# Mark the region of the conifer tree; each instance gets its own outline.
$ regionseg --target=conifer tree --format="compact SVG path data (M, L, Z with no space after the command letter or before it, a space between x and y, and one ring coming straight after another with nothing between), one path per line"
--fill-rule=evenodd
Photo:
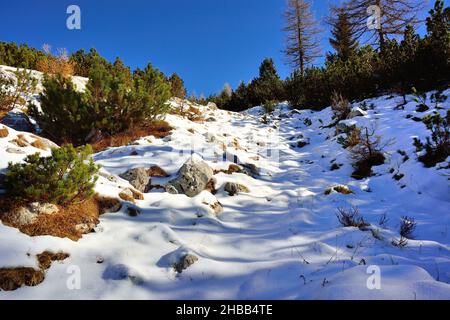
M179 77L177 73L174 73L170 76L169 81L171 85L171 93L173 97L177 97L183 99L187 98L186 97L186 90L184 86L184 81Z
M331 19L329 23L331 24L333 28L331 32L333 37L329 39L330 43L335 50L338 56L341 60L346 61L356 52L358 46L358 42L354 37L354 33L350 24L348 15L343 8L340 8L336 19Z

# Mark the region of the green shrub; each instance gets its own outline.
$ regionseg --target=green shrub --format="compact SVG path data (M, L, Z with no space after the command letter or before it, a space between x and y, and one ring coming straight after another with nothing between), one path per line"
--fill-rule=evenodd
M97 179L97 175L99 168L90 157L92 150L90 146L75 148L71 145L67 145L60 148L52 149L52 155L48 157L40 157L39 153L33 154L25 158L24 163L9 164L5 180L5 186L9 197L19 202L29 203L33 202L48 203L63 205L85 200L93 196L94 193L93 188Z
M83 93L77 92L74 85L70 79L58 75L54 77L45 77L43 84L45 90L40 94L41 104L41 111L34 105L29 105L29 113L37 122L40 128L56 142L60 143L69 142L77 145L81 145L85 143L85 139L92 128L94 110L86 102Z
M426 116L423 121L427 128L427 129L431 131L431 137L427 137L425 144L415 137L414 143L417 152L421 152L425 149L425 153L417 158L427 167L433 167L438 163L445 161L450 155L450 110L447 110L446 117L441 117L439 113L435 113L431 115Z

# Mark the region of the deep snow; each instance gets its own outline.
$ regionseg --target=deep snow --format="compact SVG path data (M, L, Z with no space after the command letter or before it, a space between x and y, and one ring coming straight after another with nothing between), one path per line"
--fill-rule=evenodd
M66 261L52 264L43 283L36 287L24 287L12 292L0 292L0 299L290 299L450 299L450 192L448 162L429 170L418 162L412 137L424 138L430 134L423 123L407 119L406 115L423 116L428 113L417 113L411 95L404 110L393 110L401 98L384 96L366 101L375 104L374 110L368 110L366 116L348 120L360 126L375 125L383 140L395 139L386 149L388 156L385 165L374 168L375 176L358 182L350 177L352 170L347 151L335 141L334 129L319 129L331 121L331 110L293 112L283 103L265 125L260 120L261 108L254 108L244 113L233 113L200 106L206 118L214 117L216 121L195 123L178 116L168 115L166 120L175 128L171 135L163 139L144 137L132 145L109 149L93 156L97 163L103 165L103 171L118 175L133 167L158 165L173 176L169 178L152 178L152 184L163 184L174 177L181 166L193 152L203 157L213 169L226 169L235 157L242 163L254 163L261 171L261 176L253 177L243 174L216 174L218 193L214 196L206 191L193 198L156 191L146 194L144 200L136 202L142 213L137 217L129 217L124 207L120 212L103 215L95 233L87 235L77 242L53 237L29 237L12 228L0 224L0 267L36 266L35 255L45 250L68 252L71 256ZM374 239L372 232L340 226L335 214L338 207L350 208L353 204L383 239ZM399 223L402 216L414 217L418 223L415 238L404 248L394 247L391 242L399 237ZM117 183L100 176L96 189L100 194L117 195L120 185L126 186L127 182L117 177ZM200 259L180 275L170 266L184 253L193 253ZM5 170L8 161L20 161L20 156L4 152L12 135L0 140L0 170ZM231 197L220 187L229 181L246 185L251 191ZM370 290L366 284L374 267L381 271L381 289ZM323 195L327 188L339 184L347 185L355 193L350 195L333 194ZM81 289L69 290L66 284L74 272L80 271ZM216 217L207 204L218 200L222 203L225 211ZM301 135L311 143L303 148L294 147ZM339 170L330 171L332 160L343 165ZM405 163L397 150L405 150L410 158ZM378 222L384 213L388 219L387 225L379 226ZM406 176L397 182L392 177L398 171ZM310 127L303 123L307 117L313 122ZM450 106L447 101L443 106L442 114ZM27 148L27 154L38 151ZM223 161L224 145L227 160Z

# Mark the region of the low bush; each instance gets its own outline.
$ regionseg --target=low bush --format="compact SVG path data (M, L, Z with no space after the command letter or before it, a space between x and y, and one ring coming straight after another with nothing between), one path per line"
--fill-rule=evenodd
M48 157L41 157L39 153L27 156L23 163L9 164L5 179L5 187L7 192L7 196L20 203L29 203L33 202L50 203L61 205L65 205L77 202L82 202L90 198L94 195L93 189L96 181L99 168L89 157L92 152L91 146L75 148L71 145L67 145L60 148L52 149L52 155Z
M438 163L445 161L450 155L450 110L448 110L445 118L438 113L426 116L423 121L426 126L431 132L431 137L427 137L426 142L424 143L415 137L414 143L417 152L425 152L417 158L427 167L433 167Z
M338 208L338 211L336 215L338 219L342 226L347 227L356 227L361 229L369 226L369 225L360 214L359 209L356 207L352 207L351 209L347 210L343 208Z
M401 218L400 229L400 234L402 238L410 239L414 239L414 238L413 234L417 226L417 222L412 218L405 216Z

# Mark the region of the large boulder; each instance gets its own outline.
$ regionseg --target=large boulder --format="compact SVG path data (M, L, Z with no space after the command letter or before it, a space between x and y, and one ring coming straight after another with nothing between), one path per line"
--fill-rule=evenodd
M33 132L35 131L35 127L31 122L27 115L23 113L19 112L10 112L1 119L0 123L4 125L14 129L14 130L26 132Z
M171 193L185 194L190 197L193 197L201 193L207 186L209 182L213 177L214 172L213 171L206 162L205 162L197 155L193 155L186 161L179 171L176 179L170 181L166 186L166 190Z
M150 179L147 168L144 168L140 167L142 168L137 168L131 169L124 173L120 175L120 177L128 181L135 188L139 191L141 192L145 192L147 186L150 182Z

